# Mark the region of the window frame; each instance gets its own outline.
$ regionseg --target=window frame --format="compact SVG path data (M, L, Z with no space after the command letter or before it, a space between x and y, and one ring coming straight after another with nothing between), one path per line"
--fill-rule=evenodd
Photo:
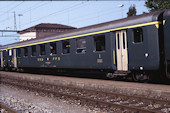
M57 54L57 43L55 42L51 42L49 43L50 49L49 47L50 51L50 56L58 55ZM54 44L55 44L54 48L55 46L55 49L51 49L51 45ZM56 53L52 54L52 50L56 51L54 52Z
M17 48L17 58L21 58L21 48ZM20 52L20 53L19 54L19 52Z
M121 34L117 33L117 49L120 50L120 35Z
M65 55L70 54L70 46L70 40L63 40L62 42L62 54ZM64 50L64 47L63 49L64 45L63 46L64 43L64 42L68 42L69 44L69 45L67 44L65 44L66 45L64 46L69 46L68 47L68 49L67 48L67 47L66 48L65 50L67 50L69 50L69 51L65 53Z
M80 37L82 38L77 38L76 41L76 54L85 54L87 51L87 41L85 37ZM79 48L78 47L78 40L83 40L81 39L85 39L82 41L81 42L85 41L85 47ZM82 51L80 52L77 51L80 50L82 49Z
M40 50L39 55L40 56L45 56L46 54L46 44L41 44L39 45L40 49L39 52ZM44 46L44 50L43 52L41 46ZM44 54L41 53L44 52Z
M126 48L127 44L125 33L124 31L122 34L123 45L123 49L126 49L127 47Z
M31 57L36 57L37 53L36 55L37 51L36 45L32 45L34 46L31 46ZM33 47L35 47L35 55L33 55Z
M106 50L106 35L104 34L100 34L93 36L93 39L94 43L93 41L94 45L94 49L93 52L105 52ZM100 51L98 49L97 51L96 45L97 47L96 43L97 44L95 40L97 38L102 37L103 35L104 39L104 49Z
M26 57L28 57L28 47L25 47L23 48L24 52L23 56ZM27 56L25 53L25 49L27 49Z
M139 28L134 28L133 31L133 44L140 44L144 42L143 34L143 30L140 26ZM139 30L140 32L139 37L140 35L140 41L135 41L136 35L135 36L135 31L136 31Z
M8 55L11 57L13 55L12 50L13 49L9 49L8 51Z

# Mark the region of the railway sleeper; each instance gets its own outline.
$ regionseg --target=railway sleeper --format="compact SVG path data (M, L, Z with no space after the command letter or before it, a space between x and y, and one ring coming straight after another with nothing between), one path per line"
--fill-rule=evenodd
M46 89L42 89L35 87L33 86L35 85L28 86L30 85L22 84L21 82L17 82L15 83L6 81L7 84L11 83L12 84L18 84L19 87L24 86L22 87L26 87L30 89L33 89L38 90L36 91L40 93L45 91L46 92L56 93L60 93L60 96L59 97L63 96L62 95L71 97L79 99L81 98L82 99L83 98L88 100L92 100L93 99L97 101L101 103L112 103L113 105L114 101L112 102L107 102L102 99L102 101L100 98L100 100L96 98L94 99L93 97L91 98L87 98L87 95L86 97L80 96L80 98L77 94L76 96L76 93L70 93L74 95L69 95L69 94L62 92L64 91L60 92L52 91ZM73 87L71 91L75 92L79 92L82 91L78 89L74 90L73 91ZM91 92L92 91L87 90L87 92L89 92L93 94L94 95L96 94ZM153 106L155 102L153 101L154 103L153 104L151 103L149 104ZM63 88L64 88L64 90L68 89L64 87L60 87ZM120 94L119 93L119 98L121 99L122 101L122 97L120 98ZM23 80L21 81L25 83L25 81ZM102 92L96 92L99 93L104 93ZM106 97L109 95L107 94L105 97ZM44 94L45 93L41 94L44 95ZM48 84L43 84L46 85ZM128 107L127 105L126 107ZM139 104L140 106L140 103ZM117 107L117 104L116 105Z

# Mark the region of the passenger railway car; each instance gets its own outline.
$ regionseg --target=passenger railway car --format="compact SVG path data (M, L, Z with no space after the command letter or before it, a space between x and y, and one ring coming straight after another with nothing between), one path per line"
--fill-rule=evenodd
M26 41L5 45L0 48L0 56L1 69L7 69L5 70L13 69L21 71L25 69L47 69L51 71L61 72L66 71L72 72L77 71L100 72L105 73L109 77L133 77L134 80L138 81L143 80L147 80L154 76L159 76L155 73L159 73L163 76L170 78L170 9L163 11L159 11L147 14L139 15L122 19L99 24L81 28L65 32L60 34L56 36L39 39L34 39Z

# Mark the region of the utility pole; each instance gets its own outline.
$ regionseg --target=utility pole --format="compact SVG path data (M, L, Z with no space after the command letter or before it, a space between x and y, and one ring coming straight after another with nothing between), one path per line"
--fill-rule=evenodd
M14 10L13 14L14 12L14 30L17 30L16 19L16 15Z
M18 14L19 18L19 30L21 30L21 26L20 17L24 15L22 14Z
M123 8L124 4L121 4L117 6L121 8L122 16L123 19Z

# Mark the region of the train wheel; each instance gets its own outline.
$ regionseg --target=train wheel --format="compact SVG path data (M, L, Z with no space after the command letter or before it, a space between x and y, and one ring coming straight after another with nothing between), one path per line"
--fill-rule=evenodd
M24 69L22 68L20 68L20 72L23 73L24 71Z
M132 77L135 82L149 82L151 79L151 75L147 74L149 73L141 72L143 73L137 72L139 73L133 73Z
M5 68L5 71L9 71L9 69L7 68Z
M12 71L12 68L5 68L5 71Z
M17 68L16 71L18 72L22 72L20 73L24 72L24 69L22 68Z
M18 72L20 72L20 69L18 68L15 70Z

